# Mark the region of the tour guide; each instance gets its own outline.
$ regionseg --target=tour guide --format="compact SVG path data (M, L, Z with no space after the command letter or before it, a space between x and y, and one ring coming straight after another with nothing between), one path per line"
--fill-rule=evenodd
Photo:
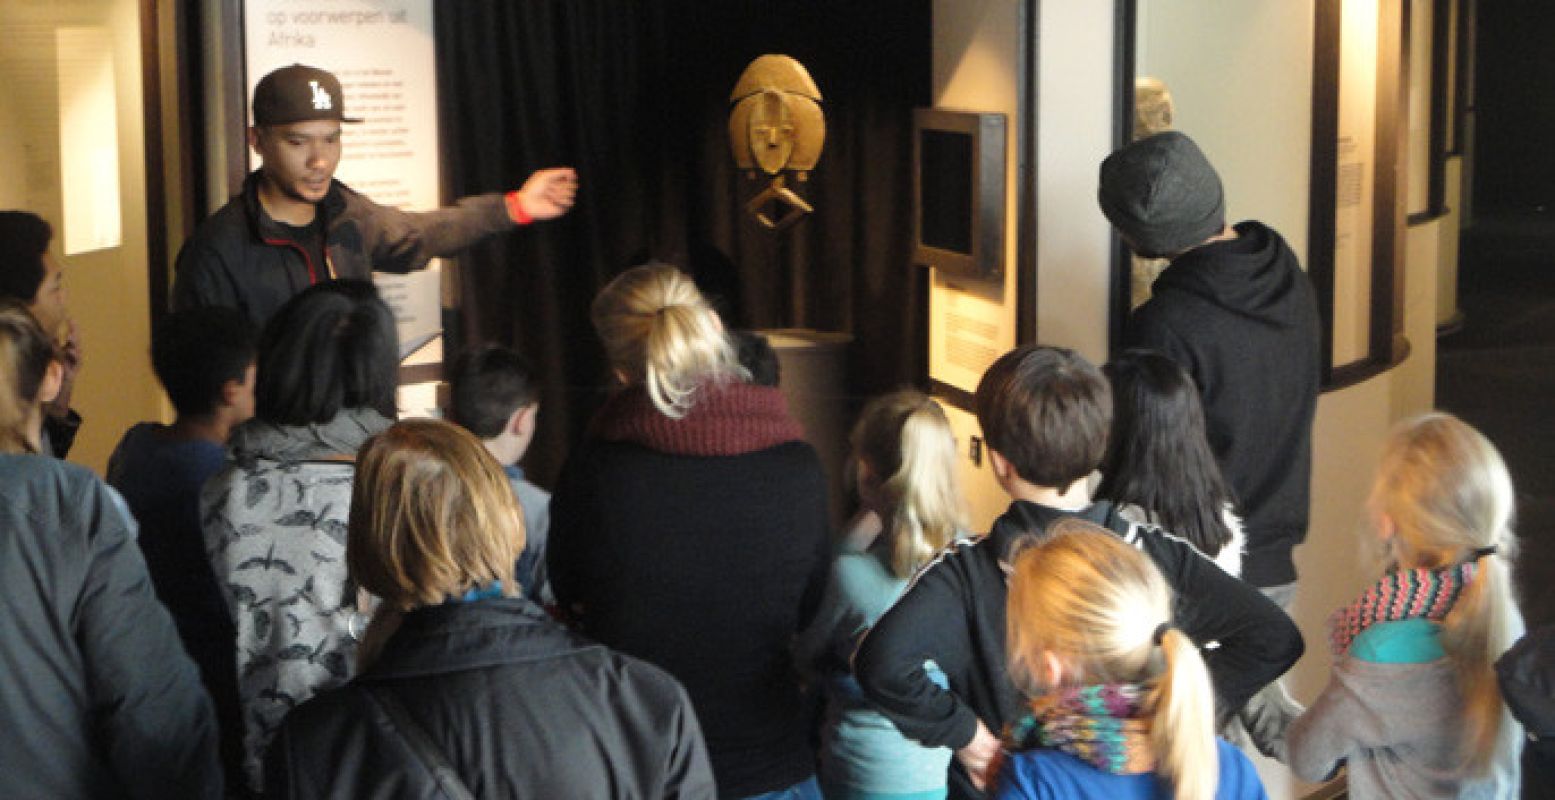
M430 259L452 254L492 234L565 214L574 202L578 181L571 167L537 170L517 191L464 198L453 206L422 213L410 213L377 204L332 178L341 157L341 123L361 121L344 116L341 87L334 74L312 67L294 64L266 74L255 87L248 143L261 158L261 166L245 180L241 193L201 224L179 253L172 301L175 309L214 305L240 308L260 327L290 297L316 282L337 278L369 279L373 270L401 273L423 268Z

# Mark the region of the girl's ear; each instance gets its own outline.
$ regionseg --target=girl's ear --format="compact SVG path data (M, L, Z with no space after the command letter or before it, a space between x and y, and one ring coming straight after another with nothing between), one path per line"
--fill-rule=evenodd
M1062 659L1055 653L1051 651L1044 651L1042 655L1043 679L1046 686L1050 688L1056 688L1061 686L1066 673L1065 666Z
M1390 515L1384 512L1374 512L1374 522L1377 534L1380 539L1384 541L1392 541L1397 535L1397 527L1396 523Z

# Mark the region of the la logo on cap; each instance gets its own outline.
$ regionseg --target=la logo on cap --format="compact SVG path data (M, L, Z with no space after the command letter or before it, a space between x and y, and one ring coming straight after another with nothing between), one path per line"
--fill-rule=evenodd
M312 90L312 102L314 110L328 110L333 108L332 99L328 91L321 87L317 80L310 80L309 84Z

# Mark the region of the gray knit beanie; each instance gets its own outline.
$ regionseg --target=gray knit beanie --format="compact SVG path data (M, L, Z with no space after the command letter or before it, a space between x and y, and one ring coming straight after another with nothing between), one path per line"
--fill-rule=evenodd
M1178 131L1168 131L1127 144L1106 158L1101 165L1098 200L1103 213L1141 257L1171 256L1196 246L1223 230L1225 213L1223 189L1218 174L1192 139Z

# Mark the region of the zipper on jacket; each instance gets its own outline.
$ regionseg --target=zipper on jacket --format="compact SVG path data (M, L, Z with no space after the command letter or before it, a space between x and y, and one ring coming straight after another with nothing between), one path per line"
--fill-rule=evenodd
M267 245L289 247L293 249L303 257L310 279L310 285L315 285L318 281L315 267L306 249L296 242L290 240L265 238L261 240ZM326 247L326 263L328 259Z

